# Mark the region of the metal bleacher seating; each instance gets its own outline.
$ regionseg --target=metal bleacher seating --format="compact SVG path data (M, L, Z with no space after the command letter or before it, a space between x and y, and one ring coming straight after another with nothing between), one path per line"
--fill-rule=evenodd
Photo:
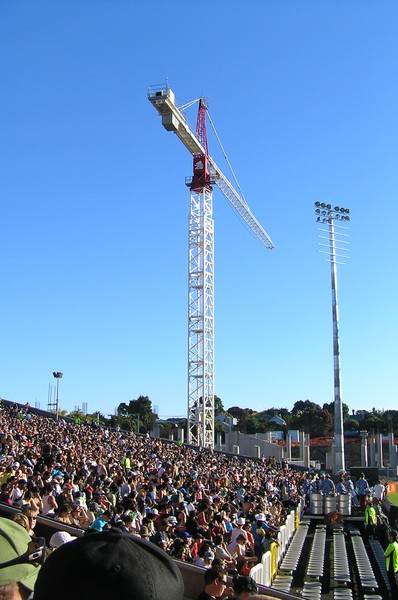
M317 580L323 576L324 570L325 545L326 541L326 525L317 525L314 536L307 568L307 575L313 579Z
M362 538L359 531L355 529L350 532L353 549L358 570L361 587L366 591L373 590L373 591L378 589L378 584L371 564Z
M371 550L379 568L380 572L387 590L390 594L391 588L385 564L384 552L383 548L378 540L369 540L369 543Z
M338 529L333 531L333 559L334 567L333 578L337 585L342 586L346 586L351 580L349 565L346 547L346 538L343 529ZM343 593L340 597L348 598L352 597L352 592L351 595Z

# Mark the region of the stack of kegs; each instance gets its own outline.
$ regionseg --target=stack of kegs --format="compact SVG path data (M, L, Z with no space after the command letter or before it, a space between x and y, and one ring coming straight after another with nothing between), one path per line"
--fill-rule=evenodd
M324 510L325 514L328 514L336 510L336 497L333 495L325 495L324 498Z
M324 497L322 494L318 493L312 493L310 496L310 513L314 515L323 515L324 513L324 503L323 501Z
M336 496L337 502L337 509L343 516L347 516L351 515L351 496L348 494L340 494Z

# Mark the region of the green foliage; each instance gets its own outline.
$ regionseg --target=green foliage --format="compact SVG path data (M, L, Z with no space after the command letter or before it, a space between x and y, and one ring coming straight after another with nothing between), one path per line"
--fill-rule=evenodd
M348 405L343 402L342 404L343 414L343 422L345 422L350 416L350 411ZM332 415L334 418L334 400L333 402L324 404L323 407L324 410L328 410Z
M214 395L214 410L215 416L219 415L220 414L224 414L225 412L225 410L221 399L216 395Z
M359 421L353 418L348 418L344 423L344 430L347 431L358 431L360 427Z
M152 410L152 404L150 399L146 396L141 395L135 400L130 400L128 404L124 403L119 404L117 411L119 425L122 429L137 430L139 427L139 431L144 433L150 431L158 417Z
M293 418L290 425L294 424L294 428L302 430L308 433L313 437L318 437L330 434L333 429L333 417L331 413L317 404L308 400L304 401L297 401L294 405L292 411Z

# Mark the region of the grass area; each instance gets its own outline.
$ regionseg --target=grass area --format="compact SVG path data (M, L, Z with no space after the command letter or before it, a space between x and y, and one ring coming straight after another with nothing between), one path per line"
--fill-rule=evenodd
M388 496L387 497L390 502L395 505L398 506L398 492L394 492L396 493L388 494Z

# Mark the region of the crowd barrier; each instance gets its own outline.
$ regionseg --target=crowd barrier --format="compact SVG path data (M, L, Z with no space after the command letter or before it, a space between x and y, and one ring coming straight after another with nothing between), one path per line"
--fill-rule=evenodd
M283 558L299 524L304 507L303 499L295 510L291 510L284 525L280 529L277 539L277 543L271 543L270 548L263 556L261 562L256 565L251 569L250 574L257 583L267 587L271 586L277 574L278 568Z

